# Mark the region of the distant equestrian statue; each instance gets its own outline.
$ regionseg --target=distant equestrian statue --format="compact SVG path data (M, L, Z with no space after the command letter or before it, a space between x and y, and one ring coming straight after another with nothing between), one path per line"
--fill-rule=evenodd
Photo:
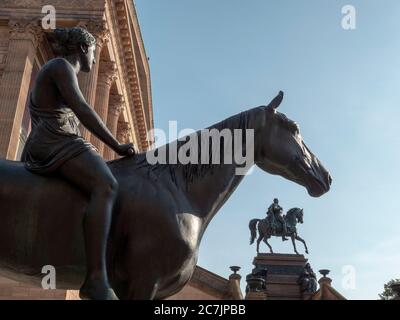
M305 248L305 251L308 255L308 250L307 246L305 242L297 233L297 229L296 227L297 223L303 223L303 209L297 208L292 208L281 218L284 220L285 226L281 221L276 219L276 215L272 212L264 219L252 219L249 224L249 227L251 234L250 244L253 244L256 238L257 234L257 228L259 236L257 240L257 253L259 253L259 246L261 241L264 241L269 248L271 253L273 253L272 247L267 240L272 236L285 238L287 236L291 238L293 245L295 253L299 254L296 247L295 240L297 240L303 243Z

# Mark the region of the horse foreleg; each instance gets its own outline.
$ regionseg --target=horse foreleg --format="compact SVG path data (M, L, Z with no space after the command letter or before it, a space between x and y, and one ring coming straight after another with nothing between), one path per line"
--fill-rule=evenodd
M155 283L153 277L147 275L142 277L135 276L135 278L127 279L123 286L117 288L113 288L117 290L116 291L117 295L120 300L153 300L157 294L158 286L158 282Z
M291 238L294 250L297 255L299 255L299 254L296 247L295 241L295 237L292 233Z
M273 251L272 247L269 243L267 237L263 237L265 238L263 240L265 244L269 247L271 255L272 253L273 255Z
M114 272L114 276L112 279L112 286L120 300L152 300L156 298L159 288L159 274L156 268L157 264L150 259L151 253L155 256L154 252L149 252L148 256L143 252L134 251L132 243L128 243L124 252L124 256L119 256L114 268L119 272ZM141 257L140 262L137 262L138 258L136 257Z
M296 235L295 239L303 243L303 244L305 248L305 252L308 254L309 253L305 240L300 237L297 235Z

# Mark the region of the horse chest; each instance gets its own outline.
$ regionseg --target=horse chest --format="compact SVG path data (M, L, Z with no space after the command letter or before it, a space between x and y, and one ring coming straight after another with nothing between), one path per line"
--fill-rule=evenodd
M188 269L193 268L197 260L197 255L201 230L201 219L195 216L187 214L176 215L176 220L174 224L170 225L170 229L165 238L162 245L162 250L158 250L158 252L164 252L165 257L163 269L169 273L169 276L175 277L179 277L187 273L192 273Z
M187 246L189 250L193 250L197 248L199 244L201 229L201 219L192 214L184 213L177 215L177 230L179 235L178 239L181 245Z

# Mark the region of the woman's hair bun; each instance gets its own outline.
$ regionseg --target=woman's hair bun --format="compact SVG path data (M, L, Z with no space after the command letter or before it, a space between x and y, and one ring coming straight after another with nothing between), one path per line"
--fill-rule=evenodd
M89 46L96 44L96 40L94 36L89 32L85 28L75 27L73 28L56 28L53 33L57 46L58 51L60 51L64 54L68 53L75 49L77 45L82 44Z

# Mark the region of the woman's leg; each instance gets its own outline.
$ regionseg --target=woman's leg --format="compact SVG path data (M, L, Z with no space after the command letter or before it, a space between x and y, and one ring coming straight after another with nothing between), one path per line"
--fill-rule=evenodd
M111 222L113 206L118 192L118 183L105 162L98 153L92 150L88 150L73 158L60 167L59 172L65 179L87 194L89 198L89 202L84 219L84 232L85 248L87 264L87 273L85 282L81 289L81 296L84 298L99 299L110 299L115 298L113 291L109 287L106 265L106 255L107 241Z

